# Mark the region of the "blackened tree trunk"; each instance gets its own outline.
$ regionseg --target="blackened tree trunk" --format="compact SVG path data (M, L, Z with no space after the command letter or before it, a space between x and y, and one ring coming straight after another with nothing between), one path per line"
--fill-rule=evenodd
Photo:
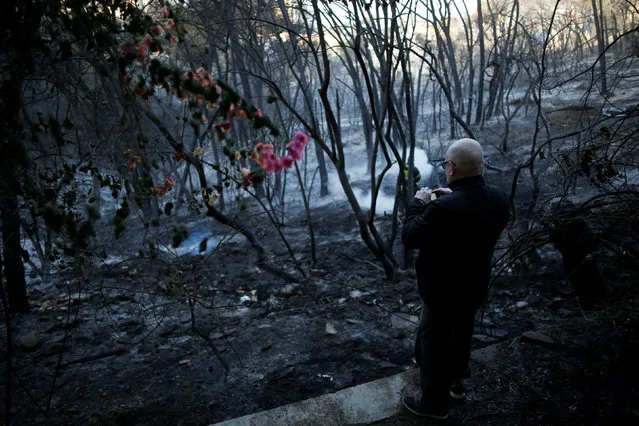
M329 195L328 176L328 172L325 157L323 151L319 145L315 144L315 151L317 158L320 176L320 196L323 197Z
M2 307L6 332L6 344L5 367L5 380L4 389L5 393L4 404L4 419L6 425L12 425L12 395L13 353L13 333L10 314L8 316L9 308L7 298L5 295L2 276L3 266L2 256L0 256L0 300Z
M477 102L475 120L474 124L478 125L482 119L484 104L484 98L483 94L484 88L485 58L484 35L483 17L481 0L477 0L477 13L478 35L480 58L478 77Z
M600 78L601 84L601 92L606 96L608 89L606 75L607 70L605 50L606 46L605 25L603 7L601 0L599 0L599 6L598 4L598 0L592 0L593 17L595 25L598 49L598 52L600 56L600 68L601 74Z
M28 310L22 253L22 248L20 244L21 225L18 207L18 196L22 191L19 179L21 172L27 168L29 164L27 153L21 139L22 125L20 118L21 94L23 70L21 66L23 58L15 60L9 72L4 73L4 78L0 83L0 215L3 244L2 256L5 269L6 286L10 313L24 313ZM4 18L18 10L10 8L6 10L0 10L0 15L5 14ZM24 26L26 31L32 28Z
M21 229L17 198L15 189L10 187L17 183L14 177L5 175L2 180L5 184L2 185L2 193L0 201L0 211L2 223L3 256L9 307L11 313L24 313L28 311L26 287L22 254L22 248L20 244L20 231Z

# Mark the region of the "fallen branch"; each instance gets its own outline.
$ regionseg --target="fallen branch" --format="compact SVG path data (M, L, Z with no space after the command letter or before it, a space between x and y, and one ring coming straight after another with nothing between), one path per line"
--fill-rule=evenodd
M121 355L127 352L127 349L122 348L115 349L100 353L84 357L64 363L60 366L64 368L71 365L85 363L94 361L113 356L117 355Z

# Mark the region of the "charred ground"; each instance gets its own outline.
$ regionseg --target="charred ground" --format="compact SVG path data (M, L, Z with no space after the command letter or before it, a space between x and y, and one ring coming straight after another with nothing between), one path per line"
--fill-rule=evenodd
M358 237L357 224L347 202L330 202L312 209L312 222L317 238L317 262L311 267L307 223L301 205L292 205L282 227L296 258L309 275L302 279L275 229L265 225L265 216L252 206L239 216L254 229L271 254L268 261L300 279L293 283L259 267L247 241L208 218L187 215L176 220L194 236L205 228L217 246L203 255L177 256L170 248L170 226L153 236L132 225L121 240L112 240L112 225L105 219L94 241L96 253L107 254L102 260L64 259L49 283L34 278L29 286L31 313L14 318L16 352L14 368L16 424L207 424L327 393L414 368L411 346L420 307L413 270L401 270L391 282ZM571 423L625 421L637 416L639 406L632 377L636 375L639 321L636 299L637 278L634 266L608 252L602 252L601 270L611 291L609 298L586 307L568 283L559 252L546 243L537 249L536 263L518 262L496 277L485 309L478 315L474 348L490 347L490 358L473 361L469 403L453 411L453 421L487 424L561 421ZM527 154L527 147L514 145L506 157L494 147L487 149L490 162L505 172L489 171L487 181L508 190L513 178L513 165ZM550 348L522 339L522 332L540 331L554 340ZM522 175L518 199L526 200L532 192L531 181ZM166 242L155 258L150 255L148 240ZM410 424L415 420L401 416L381 424ZM501 254L509 243L504 236L496 253ZM542 184L547 193L553 192L553 181ZM389 216L380 216L379 223L390 225Z

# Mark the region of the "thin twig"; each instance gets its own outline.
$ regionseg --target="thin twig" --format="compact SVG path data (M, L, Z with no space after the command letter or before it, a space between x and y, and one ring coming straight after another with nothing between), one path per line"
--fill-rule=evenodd
M375 263L365 259L361 259L350 256L346 254L344 254L344 256L352 260L368 264L383 272L384 272L384 268Z
M191 316L191 324L192 330L208 343L217 359L223 367L225 372L224 380L227 381L229 370L229 366L227 362L223 359L220 353L211 338L197 327L195 316L194 302L192 298L189 297L188 302L190 310Z

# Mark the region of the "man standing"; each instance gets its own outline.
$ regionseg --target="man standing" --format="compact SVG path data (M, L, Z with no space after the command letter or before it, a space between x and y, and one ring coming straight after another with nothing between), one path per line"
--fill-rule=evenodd
M402 240L407 249L420 249L416 267L419 295L424 303L415 348L415 358L420 368L421 398L403 397L403 403L413 414L440 419L448 418L449 396L460 400L466 398L462 380L469 376L468 364L476 311L486 298L489 283L491 262L496 243L509 218L509 205L505 193L497 188L486 185L482 176L484 166L483 151L479 143L471 139L461 139L451 144L442 163L450 189L420 189L409 205L402 232Z

